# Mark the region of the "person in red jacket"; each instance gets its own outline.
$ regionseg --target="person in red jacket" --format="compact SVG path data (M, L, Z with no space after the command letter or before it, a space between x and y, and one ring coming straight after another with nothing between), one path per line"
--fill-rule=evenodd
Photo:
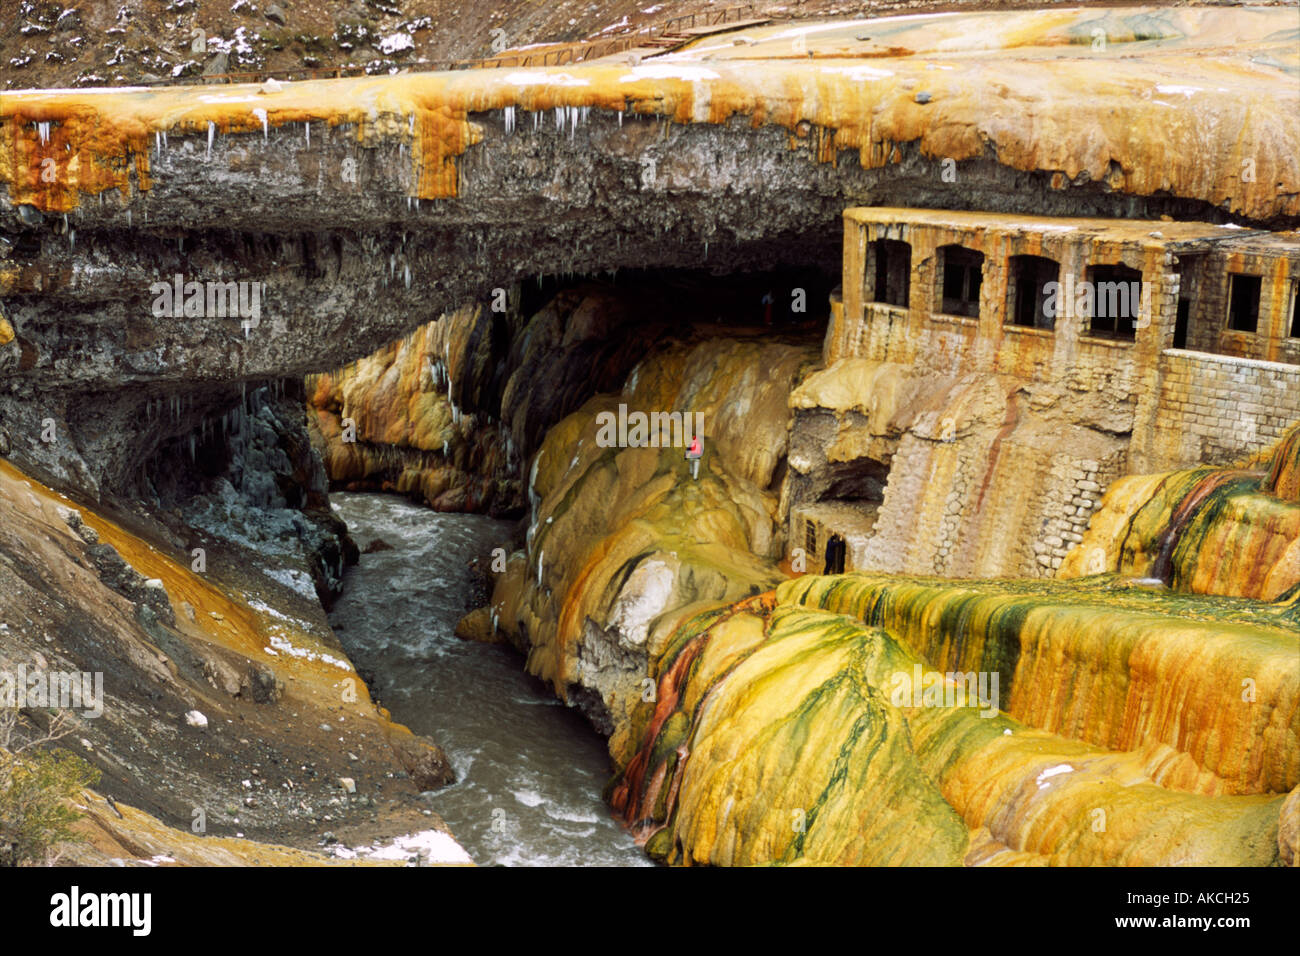
M697 481L698 475L699 463L703 453L701 440L699 436L694 435L684 457L690 462L692 479Z

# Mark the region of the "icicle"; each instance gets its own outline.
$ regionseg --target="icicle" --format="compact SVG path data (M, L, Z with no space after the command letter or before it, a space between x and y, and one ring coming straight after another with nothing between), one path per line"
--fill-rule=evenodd
M75 230L69 230L69 237L70 249L75 247Z
M414 135L415 129L415 116L413 113L408 116L408 124L410 133Z
M411 272L409 264L404 264L404 283L406 288L409 289L411 285Z
M304 125L304 129L306 146L310 149L310 122L306 121L303 125Z
M207 155L210 159L212 146L214 141L215 131L215 126L214 122L208 121Z
M564 128L565 110L564 106L559 106L554 109L555 117L556 129L562 133Z
M162 148L162 136L161 131L155 131L155 148L157 152L161 152Z
M168 148L168 144L167 133L164 129L162 132L162 141L163 149L165 152Z
M189 437L189 449L191 461L193 464L196 459L196 446L195 437L192 432Z
M268 115L266 109L257 108L252 111L254 115L260 119L264 135L264 142L268 140L269 135L268 122Z
M449 445L448 441L444 440L443 447L443 456L445 459L448 455Z
M542 586L544 551L540 551L538 556L537 577L537 585L539 589Z
M50 122L47 121L37 123L39 139L42 145L48 144L50 133Z
M515 106L508 106L504 108L504 123L506 135L513 134L515 127Z
M621 129L623 125L624 114L621 110L618 115L618 124Z

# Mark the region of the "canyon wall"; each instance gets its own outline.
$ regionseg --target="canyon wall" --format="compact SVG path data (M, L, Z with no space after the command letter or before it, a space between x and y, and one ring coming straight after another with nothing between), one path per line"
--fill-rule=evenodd
M445 785L452 778L446 757L437 746L393 722L376 705L330 629L310 580L264 546L254 567L245 546L204 539L201 559L156 520L127 512L111 517L49 489L5 463L0 463L0 668L6 693L31 693L34 680L60 675L97 680L95 692L75 698L83 707L23 697L18 745L63 713L64 745L102 771L101 789L117 802L84 793L86 846L74 849L69 859L85 863L157 864L159 855L189 863L327 862L316 843L325 827L361 843L383 828L372 823L381 811L395 832L443 826L425 815L417 792Z

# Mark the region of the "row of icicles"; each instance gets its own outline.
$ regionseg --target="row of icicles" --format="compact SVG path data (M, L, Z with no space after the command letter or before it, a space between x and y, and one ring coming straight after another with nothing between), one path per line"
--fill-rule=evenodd
M240 382L240 404L219 415L204 413L197 426L190 431L187 437L189 455L192 463L196 460L198 444L205 444L217 434L218 426L223 441L246 441L248 437L247 421L270 401L277 401L285 396L285 379L273 379L250 390L247 383ZM173 425L184 423L189 410L194 409L195 401L192 392L149 399L144 406L146 422L166 422Z

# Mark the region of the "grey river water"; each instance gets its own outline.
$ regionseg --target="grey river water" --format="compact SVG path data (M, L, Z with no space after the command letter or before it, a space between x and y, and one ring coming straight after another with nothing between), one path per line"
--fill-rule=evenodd
M347 652L362 671L374 676L372 690L398 721L441 744L452 762L458 782L425 798L479 865L652 865L599 798L611 770L604 741L582 717L560 704L545 685L524 673L522 656L508 647L463 642L452 635L456 622L465 612L469 584L468 558L508 541L508 523L477 515L440 514L389 495L332 493L336 513L345 520L360 546L380 537L394 549L362 555L330 617Z

